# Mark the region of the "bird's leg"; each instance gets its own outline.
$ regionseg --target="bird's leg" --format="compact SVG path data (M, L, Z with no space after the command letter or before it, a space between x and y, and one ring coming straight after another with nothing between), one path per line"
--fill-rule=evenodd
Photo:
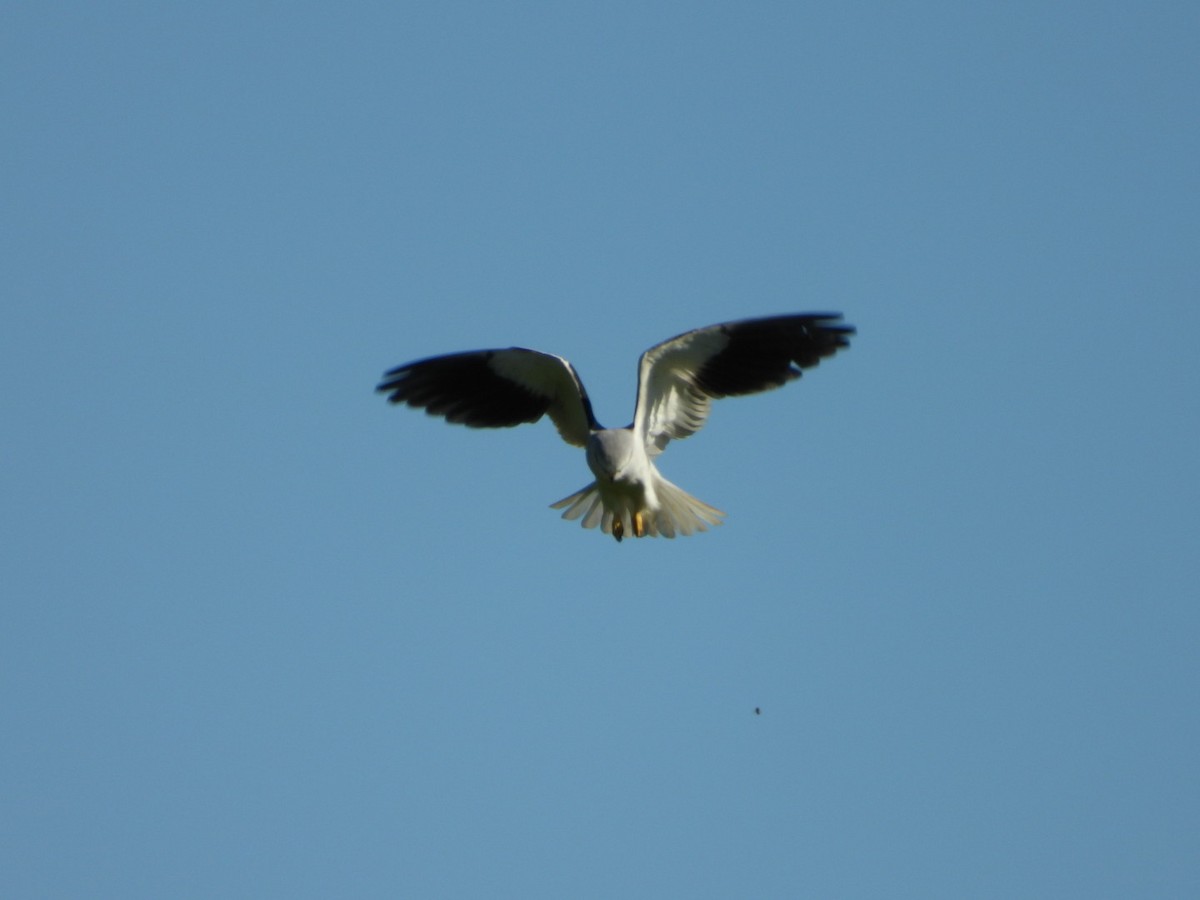
M642 513L639 511L635 511L633 517L633 524L635 536L641 539L645 534L645 528Z
M622 519L617 517L613 519L612 529L612 533L617 542L621 542L623 537L624 531Z

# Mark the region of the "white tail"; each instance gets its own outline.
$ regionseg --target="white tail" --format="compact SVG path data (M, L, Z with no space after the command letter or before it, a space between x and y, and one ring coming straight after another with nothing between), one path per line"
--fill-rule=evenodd
M706 531L709 525L720 525L724 513L692 496L653 471L651 485L628 485L614 482L602 486L595 481L550 506L555 509L565 509L561 517L567 520L582 519L581 526L590 529L600 525L603 533L614 535L619 542L624 535L674 538L677 534L690 535L699 531Z

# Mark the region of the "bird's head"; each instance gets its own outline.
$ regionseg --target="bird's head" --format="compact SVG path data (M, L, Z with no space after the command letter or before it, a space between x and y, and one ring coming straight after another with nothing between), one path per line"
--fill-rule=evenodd
M604 480L620 480L627 475L635 456L634 436L631 429L607 429L593 433L587 445L587 459L589 466L597 477Z

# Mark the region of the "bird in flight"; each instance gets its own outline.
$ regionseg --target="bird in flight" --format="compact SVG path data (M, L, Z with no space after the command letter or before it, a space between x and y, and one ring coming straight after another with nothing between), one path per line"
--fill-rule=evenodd
M654 462L672 439L684 439L704 427L713 399L757 393L780 387L847 346L856 329L841 322L841 314L793 315L735 321L692 330L650 348L640 357L634 422L623 428L604 428L596 421L587 392L573 366L565 358L519 347L464 352L418 360L389 370L376 388L393 404L403 403L455 423L478 428L511 427L549 417L566 443L586 449L586 460L596 480L552 505L567 520L581 519L583 528L599 528L620 542L625 537L690 535L721 523L724 513L685 492L659 474Z

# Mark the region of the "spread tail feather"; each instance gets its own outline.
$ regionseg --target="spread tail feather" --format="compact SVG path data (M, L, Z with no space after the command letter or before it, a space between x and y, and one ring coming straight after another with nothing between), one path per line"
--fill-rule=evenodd
M690 495L655 472L652 491L639 492L642 498L613 484L602 487L595 481L550 506L555 509L565 509L561 517L567 520L582 519L581 526L590 529L600 525L603 533L613 535L619 542L624 535L674 538L677 534L688 535L707 530L708 526L722 524L723 512Z

